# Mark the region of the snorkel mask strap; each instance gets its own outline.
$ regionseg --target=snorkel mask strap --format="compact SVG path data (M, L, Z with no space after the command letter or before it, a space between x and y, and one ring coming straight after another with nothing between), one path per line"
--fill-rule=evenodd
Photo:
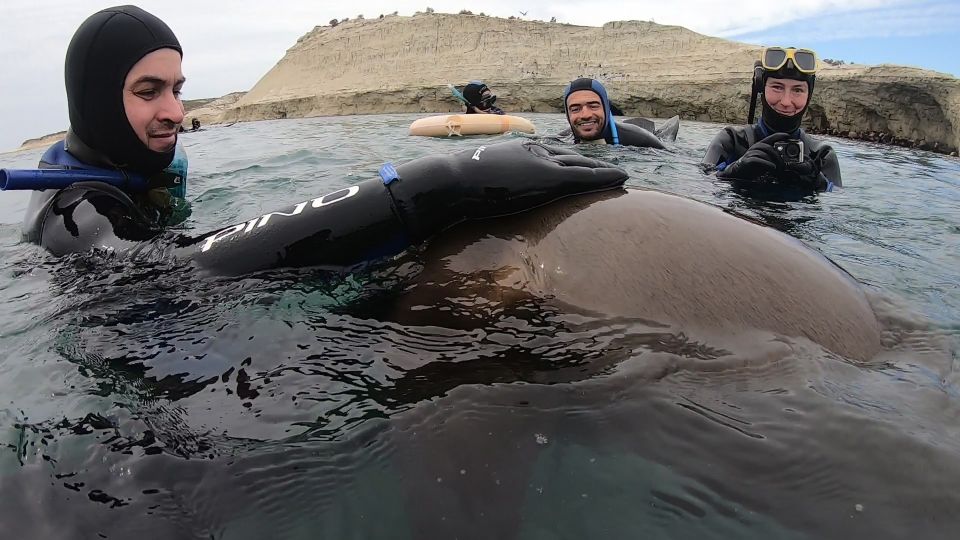
M755 114L758 94L762 91L761 84L762 76L764 69L760 60L755 61L755 62L751 84L751 95L747 123L752 125Z

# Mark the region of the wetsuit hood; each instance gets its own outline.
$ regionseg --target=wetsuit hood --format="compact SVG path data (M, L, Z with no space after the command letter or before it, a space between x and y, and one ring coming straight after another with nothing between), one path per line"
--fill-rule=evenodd
M484 83L480 81L472 81L464 87L463 94L464 98L468 101L469 105L481 110L488 110L495 100L495 96L492 96L492 98L488 104L484 104L482 94L482 93L491 89Z
M762 70L757 91L761 94L760 99L762 105L761 124L770 133L780 132L793 134L799 130L803 117L811 102L814 88L815 74L807 74L797 71L792 60L788 60L782 68L776 71ZM779 113L768 104L764 94L766 83L769 78L787 79L808 82L808 97L806 105L796 114L792 116L786 116Z
M92 15L81 24L68 46L65 64L65 79L71 131L89 148L101 154L116 167L129 169L142 174L151 174L165 168L174 159L175 147L167 152L153 152L140 140L128 121L123 104L123 87L126 76L134 65L147 54L163 48L172 48L182 55L181 47L175 35L165 23L155 16L135 6L119 6L105 9Z
M574 92L584 90L588 90L596 93L599 97L603 106L604 112L604 123L601 133L603 139L609 144L619 144L619 135L613 117L610 101L604 86L600 82L590 78L579 78L570 83L564 90L563 102L564 112L574 137L575 142L581 142L571 123L567 105L567 101L570 95Z

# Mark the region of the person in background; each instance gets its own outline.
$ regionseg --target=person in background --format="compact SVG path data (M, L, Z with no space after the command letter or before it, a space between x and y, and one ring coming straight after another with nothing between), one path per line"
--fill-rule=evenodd
M775 186L806 191L829 191L842 184L838 158L832 147L806 134L801 127L802 118L809 107L818 68L818 59L813 51L806 49L770 47L762 49L760 59L755 65L747 125L726 127L710 142L701 164L705 172L715 172L717 178L727 180L743 186ZM756 124L752 124L759 93L762 112Z
M483 82L477 81L472 81L464 87L462 94L466 102L466 114L491 114L504 115L504 111L494 105L496 101L497 97Z
M565 88L563 97L564 109L574 141L578 144L585 143L621 145L643 147L664 148L662 142L654 132L632 124L615 121L613 108L605 88L600 82L591 78L577 78ZM676 137L675 129L671 136Z

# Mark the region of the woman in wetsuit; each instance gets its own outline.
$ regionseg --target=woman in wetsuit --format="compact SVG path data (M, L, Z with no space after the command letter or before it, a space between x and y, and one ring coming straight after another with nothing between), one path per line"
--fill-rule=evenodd
M814 87L818 62L815 52L805 49L772 47L763 49L760 60L756 63L752 86L750 111L748 115L748 125L726 127L711 142L701 163L706 172L716 172L716 177L745 186L773 186L810 191L830 191L842 183L836 152L828 145L807 135L800 126L804 114L809 106ZM752 124L758 93L762 107L760 118L756 124Z

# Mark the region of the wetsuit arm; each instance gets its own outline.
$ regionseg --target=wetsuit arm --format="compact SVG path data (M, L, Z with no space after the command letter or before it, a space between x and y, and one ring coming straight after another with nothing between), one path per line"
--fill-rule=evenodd
M41 212L39 243L57 255L98 248L134 254L151 250L188 260L213 274L234 275L280 267L324 267L344 269L395 254L467 219L479 219L521 212L567 196L620 187L628 177L623 170L569 151L553 148L525 139L478 147L451 155L420 158L393 169L385 167L380 177L201 236L157 239L162 230L149 221L122 190L97 182L82 182L57 192Z
M467 219L479 219L521 212L566 196L620 187L628 177L623 170L569 151L553 148L527 140L475 147L452 155L421 158L397 167L396 174L386 174L382 177L231 226L208 235L179 242L176 254L213 273L233 275L277 267L319 267L346 268L397 253Z
M731 163L740 157L740 155L731 155L735 145L734 137L727 127L715 136L708 146L705 154L701 161L701 167L704 172L708 173L724 169Z
M180 240L175 253L178 257L192 259L195 264L211 273L223 275L238 275L260 270L283 267L319 267L344 268L400 252L411 244L411 239L394 209L383 183L379 180L371 180L275 211L200 237Z

